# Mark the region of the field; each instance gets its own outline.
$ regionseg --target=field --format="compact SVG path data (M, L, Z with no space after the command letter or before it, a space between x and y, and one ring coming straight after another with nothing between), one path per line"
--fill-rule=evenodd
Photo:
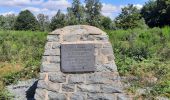
M110 38L111 43L112 43L116 59L115 60L118 67L119 72L121 76L127 79L123 82L128 84L129 82L130 86L126 88L127 92L135 94L138 89L145 89L146 93L139 96L138 98L148 98L153 99L157 96L163 96L170 97L170 27L165 27L163 28L157 28L141 30L142 29L126 30L115 30L117 31L110 30L106 30ZM47 33L42 32L20 31L0 31L0 98L5 98L9 97L8 91L5 91L5 86L10 84L15 83L19 80L24 80L38 76L39 69L42 55L44 51L44 47L46 40Z

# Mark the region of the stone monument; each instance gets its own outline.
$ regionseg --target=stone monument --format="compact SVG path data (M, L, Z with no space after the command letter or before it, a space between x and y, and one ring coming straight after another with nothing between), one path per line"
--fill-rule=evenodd
M45 51L43 55L41 68L40 75L36 91L35 98L37 100L126 100L122 99L123 95L122 88L119 75L114 60L114 56L112 46L110 42L106 33L97 28L92 26L82 25L76 25L74 26L68 26L54 31L48 34L47 38L47 42L45 46Z

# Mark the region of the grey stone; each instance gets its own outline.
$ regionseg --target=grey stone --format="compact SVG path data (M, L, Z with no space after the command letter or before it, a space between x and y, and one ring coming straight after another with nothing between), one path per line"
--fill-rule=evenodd
M43 100L45 98L46 94L46 90L44 89L38 89L40 88L36 89L35 97L34 95L35 100ZM23 98L23 100L24 100L24 99Z
M65 94L53 92L49 91L48 94L48 96L49 100L67 100L67 98Z
M169 100L169 98L168 97L164 97L158 96L160 97L156 97L156 100Z
M63 41L70 42L76 41L80 40L81 35L73 34L67 35L69 34L63 36Z
M109 55L108 57L107 55L108 61L113 61L114 60L114 56L113 55Z
M60 43L56 42L53 42L52 45L52 49L55 49L60 48Z
M60 63L60 56L49 56L49 62L52 63Z
M48 35L47 37L47 41L50 42L58 42L59 40L59 35Z
M52 64L42 63L41 68L41 70L40 68L41 72L56 72L60 71L60 64L58 63Z
M92 85L94 84L87 85L84 84L76 86L78 87L78 91L81 92L85 92L96 93L100 93L101 92L100 87L101 86L96 84Z
M131 99L128 95L124 94L118 94L117 96L117 100L131 100Z
M98 94L100 93L94 93L96 94L92 93L94 94L90 93L90 95L88 92L87 96L87 100L117 100L117 96L112 94L100 94L102 93Z
M122 93L122 91L123 91L121 87L118 86L119 83L112 85L105 85L107 84L101 85L101 91L104 93Z
M85 79L83 74L73 74L69 76L68 81L69 84L78 84L76 83L80 84L78 83L84 83Z
M85 41L94 41L95 39L95 37L93 35L83 34L80 39L80 40Z
M39 78L40 80L44 80L46 76L46 74L44 73L40 73Z
M50 82L46 82L43 80L39 80L38 83L37 87L41 89L45 89L51 91L58 92L60 88L59 84Z
M70 100L86 100L86 94L84 93L77 92L75 93L74 93L71 95Z
M107 35L95 35L96 39L96 40L101 41L108 41L109 39Z
M60 54L60 49L47 49L49 50L45 50L44 55L45 56L59 56Z
M58 72L59 73L49 73L48 77L49 75L49 80L52 82L58 83L62 83L66 82L66 75L62 73Z
M62 84L62 91L65 92L74 92L75 85L73 84Z
M45 50L47 50L51 49L52 43L51 42L47 42L45 46Z
M13 84L6 87L6 88L11 95L8 96L8 100L25 100L30 99L28 100L33 100L36 87L37 83L38 80L36 79L31 79L24 81L20 81L16 84ZM37 96L38 94L41 98L42 95L43 97L43 90L36 90L42 92L41 93L40 96L39 93L40 92L38 92ZM2 98L0 98L0 100L5 100Z
M112 49L112 44L109 42L108 42L104 44L103 47L104 48L108 48Z
M106 73L99 73L89 74L86 76L86 80L87 84L112 84L114 81L115 80L117 79L117 75L112 74L114 73L108 72L104 72Z
M113 50L110 48L103 48L102 50L101 48L101 53L104 55L109 55L113 54Z

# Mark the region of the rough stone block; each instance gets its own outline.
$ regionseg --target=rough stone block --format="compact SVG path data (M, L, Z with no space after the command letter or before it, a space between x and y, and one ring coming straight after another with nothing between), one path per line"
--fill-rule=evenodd
M69 34L65 35L64 34L63 41L64 41L68 42L79 41L81 36L82 35L73 34L67 35Z
M48 96L49 100L67 100L67 98L65 94L53 92L49 91ZM42 98L42 100L43 100L43 99Z
M100 85L94 84L87 85L83 84L82 85L78 85L77 87L79 92L85 92L96 93L100 93L101 92L100 87Z
M44 89L42 89L38 88L37 90L36 88L36 92L34 98L37 100L41 100L45 99L46 94L46 90Z
M95 93L96 94L92 93L94 94L90 93L90 95L88 92L87 96L87 100L117 100L117 96L112 94L107 94Z
M45 50L48 50L52 48L52 42L47 42L45 45Z
M107 85L105 84L101 85L101 91L104 93L121 93L122 92L122 88L117 86L120 84L118 82L117 84L111 85Z
M113 50L110 48L103 48L102 50L101 48L101 53L104 55L113 55Z
M48 35L47 37L47 41L50 42L59 42L59 35Z
M96 40L101 41L108 41L109 39L107 35L95 35Z
M74 93L70 96L70 100L86 100L86 94L85 93L77 92L75 93Z
M62 91L65 92L74 92L75 88L75 85L73 84L62 84Z
M49 81L57 83L62 83L66 82L66 75L62 73L59 72L55 73L49 73L48 77L49 75Z
M46 82L43 80L39 80L38 83L37 87L41 89L45 89L51 91L58 92L60 88L60 85L56 83L48 82L50 81Z
M41 67L40 71L41 69L41 72L56 72L60 71L60 64L59 63L51 64L42 63Z
M68 81L69 84L75 84L84 83L85 79L84 75L82 74L73 74L69 76Z
M86 80L87 84L112 84L113 82L113 80L107 77L103 77L102 73L93 73L95 74L90 74L86 76Z
M49 50L45 50L44 55L45 56L59 56L60 54L60 49L47 49Z
M128 95L124 94L118 94L117 99L118 100L132 100Z
M40 80L44 80L46 76L46 74L44 73L40 73L39 78Z
M55 49L60 48L60 43L56 42L53 42L52 45L52 49Z
M43 62L46 63L60 63L60 56L43 56L42 59Z

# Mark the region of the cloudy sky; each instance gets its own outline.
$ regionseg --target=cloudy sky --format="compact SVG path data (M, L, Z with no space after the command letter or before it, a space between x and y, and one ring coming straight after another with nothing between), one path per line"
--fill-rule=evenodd
M51 17L55 15L59 8L60 9L65 13L66 13L66 8L70 6L71 6L72 0L0 0L0 15L4 15L13 13L17 15L20 11L27 9L31 11L36 15L40 13L42 13L50 16ZM111 17L113 20L120 12L122 7L126 6L128 4L133 4L139 8L140 9L145 2L149 1L147 0L101 0L102 4L103 4L102 13L103 15ZM82 4L84 1L85 0L81 0Z

